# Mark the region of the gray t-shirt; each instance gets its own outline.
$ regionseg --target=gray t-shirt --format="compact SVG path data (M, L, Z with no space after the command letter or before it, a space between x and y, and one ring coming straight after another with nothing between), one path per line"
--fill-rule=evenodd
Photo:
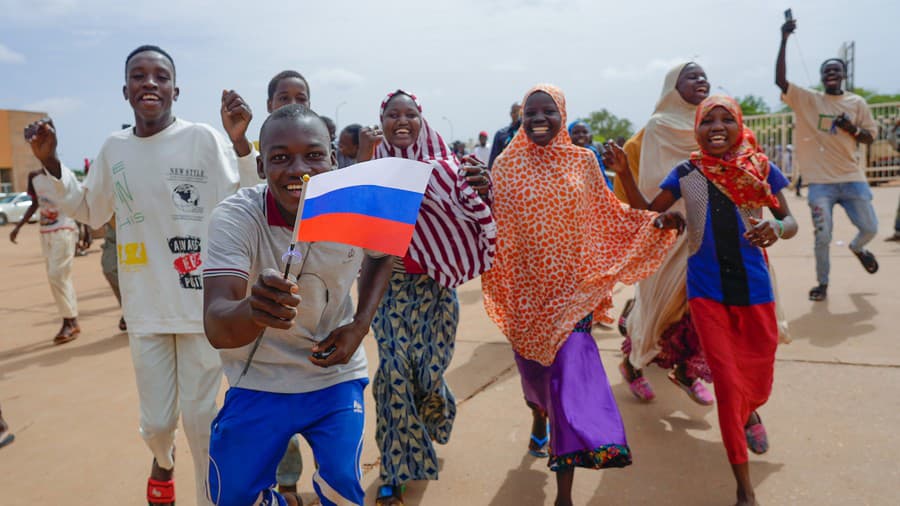
M319 390L343 382L367 377L367 363L363 346L359 347L348 364L322 368L309 361L313 344L326 338L336 328L351 322L354 310L349 291L359 272L364 254L378 255L354 246L327 242L297 243L296 250L303 254L304 260L293 259L291 269L291 279L297 280L301 299L294 327L288 330L265 328L260 345L245 376L240 376L254 343L238 348L219 350L225 374L231 386L276 393L301 393ZM210 218L208 255L203 274L205 278L220 276L236 276L247 280L247 294L263 269L271 268L283 272L282 256L289 248L293 224L286 224L265 184L242 189L217 205Z

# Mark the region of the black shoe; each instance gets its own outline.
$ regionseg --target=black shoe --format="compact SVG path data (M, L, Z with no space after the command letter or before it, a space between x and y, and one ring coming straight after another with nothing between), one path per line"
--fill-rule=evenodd
M870 251L864 249L860 251L851 250L856 256L859 260L864 268L868 273L873 274L877 272L879 268L878 262L875 257Z
M826 299L827 295L827 284L819 284L811 289L809 292L809 300L814 301L822 301Z

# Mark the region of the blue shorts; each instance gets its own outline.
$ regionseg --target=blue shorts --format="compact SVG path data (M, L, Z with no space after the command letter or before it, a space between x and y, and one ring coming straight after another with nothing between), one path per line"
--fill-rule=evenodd
M212 423L209 453L210 458L208 488L210 500L217 506L251 506L259 499L262 506L286 506L285 499L274 490L276 469L290 438L296 433L303 435L311 447L319 467L313 477L313 486L324 506L354 504L363 506L364 492L360 483L361 477L360 461L363 442L364 414L363 391L369 380L361 379L342 383L314 392L291 394L272 393L231 387L227 392L224 405Z

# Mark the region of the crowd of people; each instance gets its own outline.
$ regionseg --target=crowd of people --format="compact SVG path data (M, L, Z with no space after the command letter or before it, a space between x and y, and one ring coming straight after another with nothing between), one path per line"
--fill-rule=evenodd
M769 441L759 411L772 391L776 345L788 337L766 248L797 235L798 226L782 193L790 182L763 152L733 98L710 95L710 81L701 65L688 61L668 71L653 116L629 141L595 146L589 124L568 120L564 92L548 83L535 86L510 108L510 122L492 137L483 130L471 154L459 143L448 144L427 120L418 96L398 88L381 101L378 126L346 125L338 134L334 121L314 113L310 85L299 71L284 71L271 78L258 149L247 138L253 113L240 93L227 89L220 98L223 134L210 126L176 117L172 107L179 94L174 60L162 47L138 46L126 57L124 94L134 112L134 125L107 138L83 182L57 158L57 131L49 118L31 124L25 133L42 168L28 176L34 203L10 236L14 243L22 225L38 210L48 279L64 323L53 343L70 342L80 332L71 273L79 222L105 230L103 269L124 311L119 326L128 334L140 405L140 432L152 455L145 498L150 505L174 504L175 426L181 417L194 462L197 505L300 505L296 485L304 467L299 452L300 436L311 446L316 461L311 480L322 504L364 504L360 465L368 374L362 339L373 330L379 363L373 381L380 470L376 505L401 506L406 482L439 479L436 445L449 442L458 407L445 373L452 360L460 312L455 287L481 275L486 312L511 344L533 426L525 451L546 461L556 477L558 506L571 505L575 468L628 467L634 457L591 330L594 323L612 323L612 289L617 283L638 284L619 320L624 358L618 368L635 397L650 402L656 393L641 371L652 363L669 371L667 378L697 404L717 406L723 443L736 480L738 504L755 504L747 453L766 453ZM877 226L866 179L852 158L858 143L870 144L878 131L863 100L841 88L847 65L833 58L821 65L822 93L787 81L784 50L796 22L786 22L774 79L797 116L794 163L802 168L813 218L817 284L808 294L816 302L827 296L833 206L842 205L860 232L849 246L868 273L879 270L874 255L865 249ZM302 261L284 265L306 180L318 174L392 156L431 164L432 172L408 252L402 258L339 243L299 243ZM223 372L229 386L222 408L215 406ZM0 447L13 440L0 417ZM355 306L350 296L353 283L359 288Z

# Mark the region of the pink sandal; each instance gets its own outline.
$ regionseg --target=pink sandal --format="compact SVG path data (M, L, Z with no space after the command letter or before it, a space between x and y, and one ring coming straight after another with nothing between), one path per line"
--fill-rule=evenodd
M698 404L706 406L713 405L715 401L713 396L701 381L697 379L694 380L691 386L684 385L676 376L675 371L671 371L666 375L670 381L684 391L692 400Z
M648 380L642 376L629 380L624 364L620 363L619 366L619 370L623 378L629 385L630 390L635 397L639 400L645 402L651 401L655 398L655 394Z

